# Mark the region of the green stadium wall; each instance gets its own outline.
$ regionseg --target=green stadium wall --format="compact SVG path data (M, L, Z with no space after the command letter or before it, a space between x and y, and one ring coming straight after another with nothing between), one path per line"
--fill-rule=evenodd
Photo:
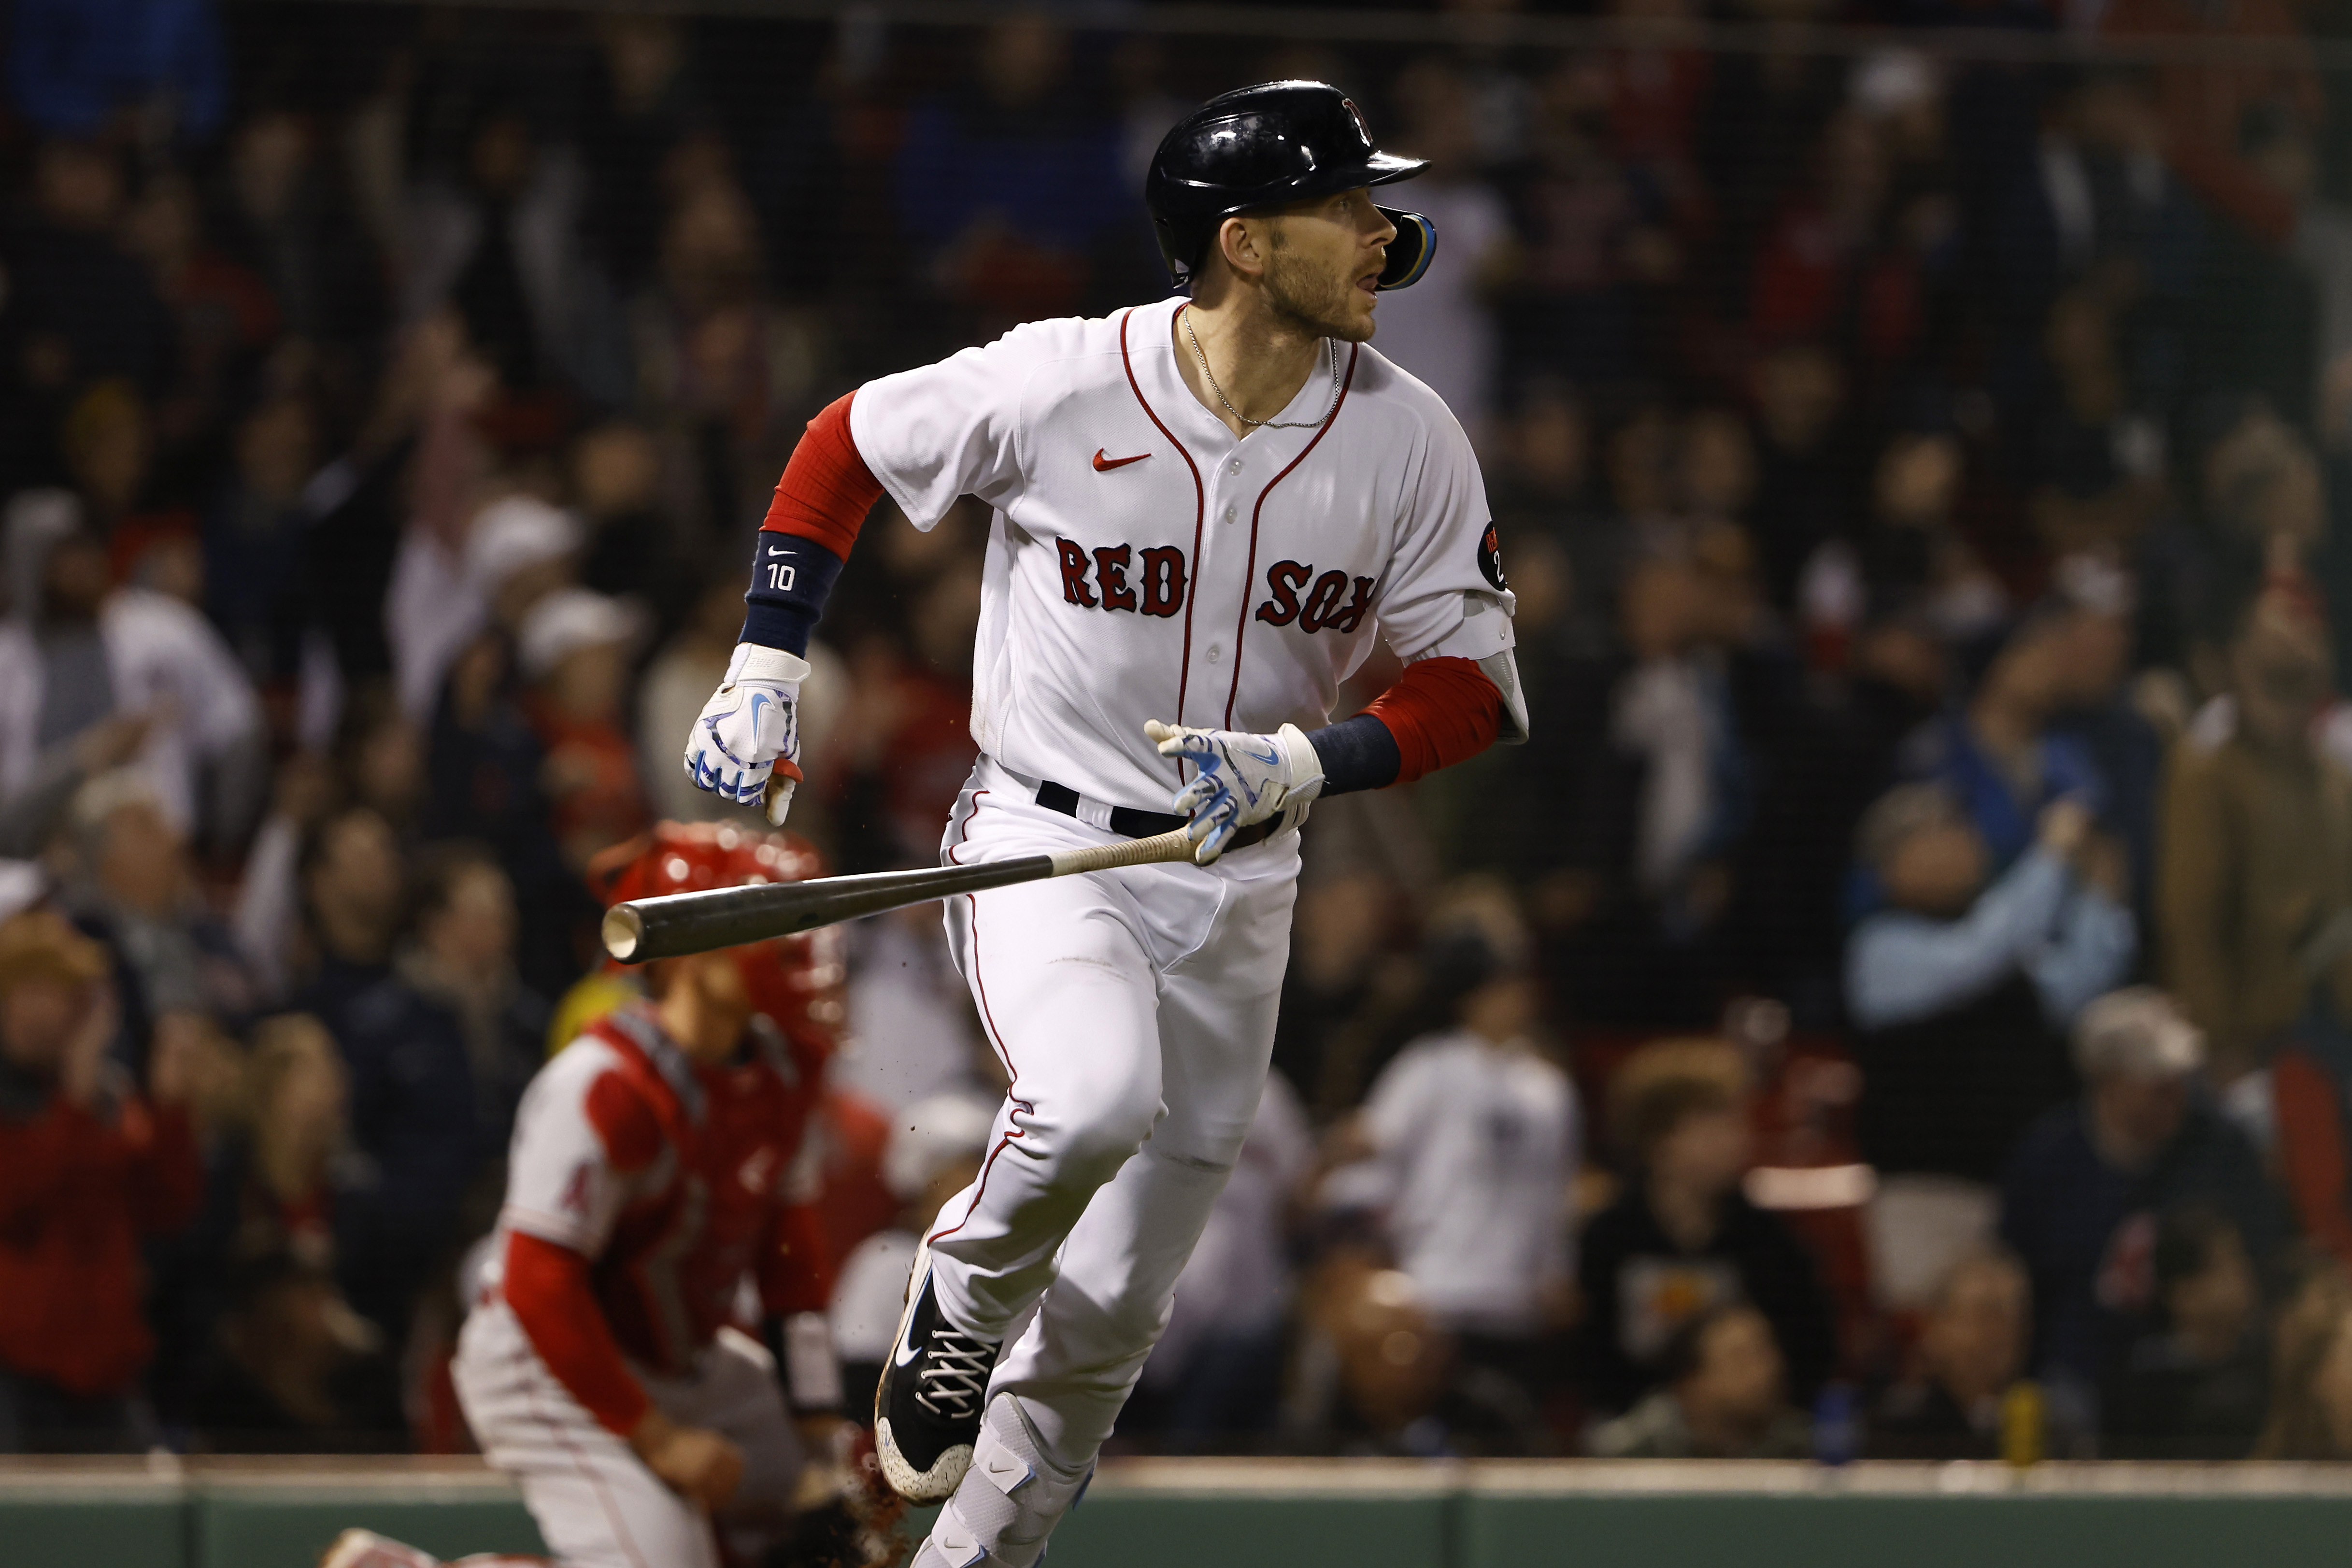
M1804 1467L1323 1464L1152 1461L1111 1468L1055 1536L1052 1568L1285 1568L1327 1563L1354 1568L2315 1568L2352 1563L2352 1468L2049 1466L2019 1478L1993 1468L1859 1467L1835 1474ZM381 1467L247 1464L112 1470L0 1464L0 1568L310 1568L341 1528L365 1525L452 1558L480 1551L541 1552L540 1537L509 1487L474 1468L388 1462ZM911 1540L929 1517L909 1520Z

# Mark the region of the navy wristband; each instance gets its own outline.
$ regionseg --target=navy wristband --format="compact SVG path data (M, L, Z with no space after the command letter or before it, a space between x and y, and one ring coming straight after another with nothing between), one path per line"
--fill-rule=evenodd
M1383 787L1395 782L1402 770L1402 752L1394 736L1383 721L1368 711L1312 732L1307 738L1317 752L1325 778L1320 797Z
M762 530L755 534L751 587L746 594L747 614L739 640L804 656L809 638L845 561L807 537Z

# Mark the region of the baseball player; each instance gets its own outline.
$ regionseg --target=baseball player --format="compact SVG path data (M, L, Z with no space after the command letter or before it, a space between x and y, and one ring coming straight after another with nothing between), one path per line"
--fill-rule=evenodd
M1424 167L1378 151L1353 103L1327 84L1286 80L1222 95L1182 120L1157 150L1145 196L1180 296L1095 320L1041 321L932 365L873 381L819 414L792 457L757 542L743 641L687 742L685 767L701 787L782 816L800 771L794 710L807 640L867 510L885 492L924 530L968 494L991 505L971 727L982 755L948 822L942 854L959 865L1188 828L1198 861L1034 883L950 902L949 943L1011 1083L979 1179L943 1208L918 1256L898 1341L877 1392L876 1440L886 1478L909 1500L950 1500L914 1561L924 1568L1031 1563L1079 1489L1167 1318L1173 1287L1250 1128L1269 1059L1298 864L1297 826L1314 798L1413 779L1525 731L1505 581L1472 448L1437 396L1371 350L1379 289L1413 282L1434 244L1426 219L1374 205L1370 191ZM1380 637L1406 663L1403 677L1366 712L1329 724L1338 689Z
M538 1073L519 1110L494 1256L460 1338L454 1374L468 1424L491 1463L513 1476L555 1560L570 1568L708 1568L749 1562L787 1531L805 1455L838 1424L839 1383L822 1312L831 1289L815 1215L815 1140L804 1136L840 1009L837 939L824 931L648 964L646 997L598 1020ZM591 868L606 901L811 876L817 857L785 835L749 835L730 826L666 824ZM321 1568L432 1568L436 1558L397 1542L354 1530L331 1549ZM792 1411L776 1375L779 1358L786 1365ZM766 1322L771 1346L741 1331Z

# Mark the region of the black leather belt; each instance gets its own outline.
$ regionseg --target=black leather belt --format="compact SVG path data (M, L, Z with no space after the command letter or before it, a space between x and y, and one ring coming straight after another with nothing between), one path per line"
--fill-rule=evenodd
M1110 831L1126 837L1138 838L1154 837L1183 828L1189 820L1183 816L1112 805L1109 810L1108 824ZM1076 819L1081 796L1076 791L1051 780L1040 783L1034 799L1040 806ZM1238 828L1224 848L1227 853L1264 841L1277 818Z

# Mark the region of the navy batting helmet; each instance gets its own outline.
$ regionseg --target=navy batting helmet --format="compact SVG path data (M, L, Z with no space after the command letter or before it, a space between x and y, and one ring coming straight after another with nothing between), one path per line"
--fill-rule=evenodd
M1428 167L1425 162L1379 152L1357 107L1334 86L1311 80L1284 80L1239 89L1213 99L1183 119L1162 138L1147 175L1145 198L1171 277L1180 287L1190 282L1223 220L1243 212L1409 178ZM1435 252L1434 226L1419 213L1380 207L1398 231L1377 284L1382 289L1406 287L1422 278Z

